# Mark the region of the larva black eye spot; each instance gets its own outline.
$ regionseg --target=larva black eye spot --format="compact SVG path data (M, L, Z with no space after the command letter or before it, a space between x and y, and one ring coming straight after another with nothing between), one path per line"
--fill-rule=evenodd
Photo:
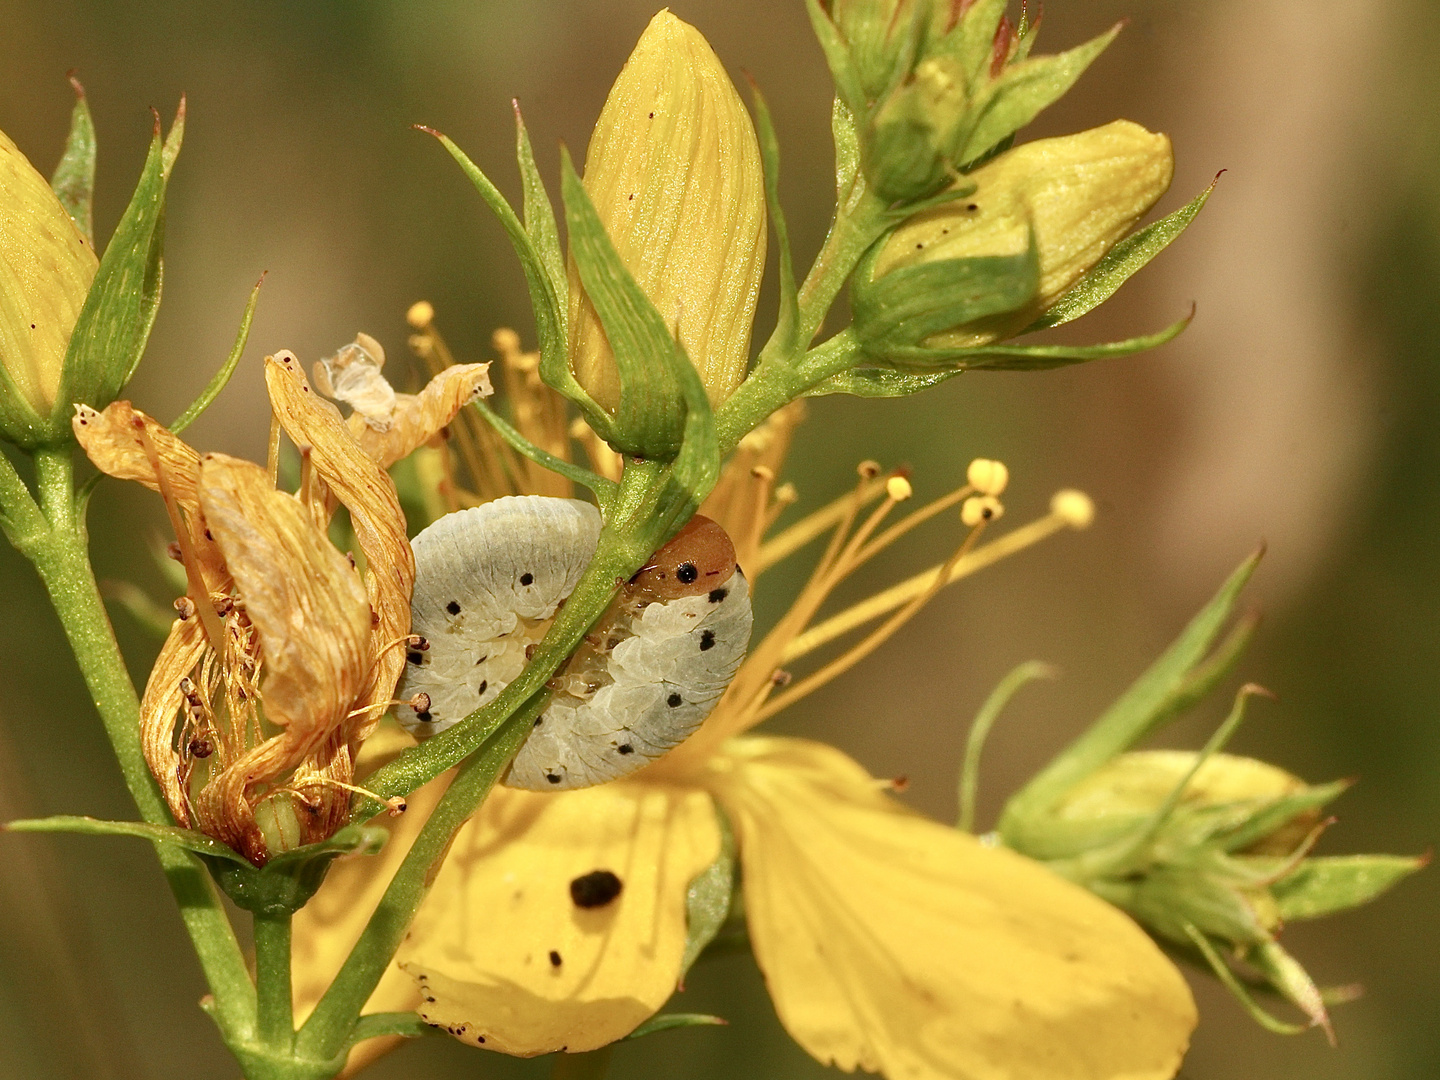
M561 966L563 962L561 955L558 951L552 949L549 953L549 960L552 966L557 968Z
M728 595L728 590L724 588L718 588L711 591L708 595L708 599L710 603L719 603L725 600Z
M679 693L671 693L667 699L667 705L672 708L680 706L683 700Z
M561 778L558 774L550 773L546 773L545 777L548 782L553 785L561 783Z
M700 651L707 651L713 647L716 640L715 635L713 630L707 629L702 632L700 644Z
M432 722L432 713L427 711L416 712L417 719L423 722Z
M407 661L411 664L418 665L422 664L425 658L423 653L416 651L407 651Z
M677 580L686 585L690 584L697 580L699 576L699 571L693 562L684 562L679 565L676 570L676 576Z
M520 576L519 581L522 586L528 586L532 584L534 580L533 574L526 572Z
M598 869L573 879L568 887L572 901L580 908L591 909L605 906L617 898L623 889L623 884L620 878L610 870Z
M459 614L462 609L457 601L452 600L446 604L446 610L450 615L455 616Z
M617 745L617 752L621 755L628 755L633 753L634 749L632 745L628 743Z

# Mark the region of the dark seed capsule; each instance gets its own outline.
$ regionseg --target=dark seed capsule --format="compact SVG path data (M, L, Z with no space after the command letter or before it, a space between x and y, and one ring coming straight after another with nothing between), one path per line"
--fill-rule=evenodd
M576 906L586 909L591 909L605 906L617 898L623 889L623 884L620 878L610 870L598 869L571 880L569 888L571 897Z

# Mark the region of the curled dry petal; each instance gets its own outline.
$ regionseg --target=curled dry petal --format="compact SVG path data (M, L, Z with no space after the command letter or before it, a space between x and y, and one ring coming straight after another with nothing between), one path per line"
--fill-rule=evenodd
M348 419L349 430L363 450L383 469L404 458L431 439L450 423L464 406L477 398L490 395L493 391L488 374L489 363L452 366L437 374L418 395L394 394L394 404L384 428L378 427L358 410Z
M174 736L177 714L184 704L184 696L180 689L180 680L191 674L206 652L207 640L200 620L192 615L189 619L175 620L152 669L140 707L140 728L143 754L178 824L186 828L192 824L189 804L180 774L182 759L175 746Z
M96 467L106 474L119 479L136 481L156 492L161 490L158 475L137 429L141 424L157 456L173 497L189 512L198 507L199 454L161 424L126 401L115 401L100 412L83 404L78 404L71 424L77 440Z
M358 710L350 738L352 746L371 732L383 711L374 707L390 699L404 663L403 649L387 647L408 632L415 566L394 484L387 473L358 445L336 408L313 392L293 356L285 353L265 361L265 376L272 407L282 427L297 446L309 448L311 465L349 511L357 540L367 562L366 587L373 612L377 654L352 708Z
M379 431L388 430L396 404L397 395L381 371L385 359L383 347L369 334L359 333L354 343L344 346L332 356L321 359L314 367L315 385L325 395L348 404L369 426Z

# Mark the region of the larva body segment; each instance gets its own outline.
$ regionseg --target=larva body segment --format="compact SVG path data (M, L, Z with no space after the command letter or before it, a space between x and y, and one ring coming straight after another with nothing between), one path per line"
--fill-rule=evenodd
M703 721L723 693L745 653L752 624L748 588L719 525L701 520L657 553L649 566L696 566L692 581L648 581L644 571L625 587L573 657L550 682L555 695L503 781L512 786L544 791L584 787L633 772L683 740ZM412 605L412 631L425 637L430 648L410 652L398 696L428 693L431 707L420 714L408 705L396 707L400 722L422 739L436 734L494 698L525 666L527 648L538 642L593 555L602 522L594 506L574 500L520 495L442 517L413 540L418 575Z

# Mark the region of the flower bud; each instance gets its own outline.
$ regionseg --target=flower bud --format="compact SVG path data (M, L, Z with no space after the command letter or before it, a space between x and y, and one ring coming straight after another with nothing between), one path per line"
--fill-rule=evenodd
M698 31L664 10L652 19L609 94L588 148L584 185L620 259L682 343L714 404L723 401L744 378L748 366L750 333L766 254L766 207L759 147L750 117L713 50ZM578 381L601 406L612 412L619 403L620 384L614 355L572 259L570 266L570 358Z
M4 375L0 382L0 426L7 437L27 445L44 438L55 412L63 365L71 336L99 264L95 254L46 181L6 135L0 131L0 362ZM69 433L68 405L57 423L60 431Z
M927 337L922 344L934 348L961 348L985 344L1018 333L1049 307L1131 230L1167 190L1174 172L1170 139L1123 120L1074 135L1031 142L1009 150L956 182L957 191L973 186L974 192L912 217L893 233L867 271L871 282L917 266L998 256L1021 256L1033 242L1039 263L1039 289L1029 302L1014 310L969 322Z

